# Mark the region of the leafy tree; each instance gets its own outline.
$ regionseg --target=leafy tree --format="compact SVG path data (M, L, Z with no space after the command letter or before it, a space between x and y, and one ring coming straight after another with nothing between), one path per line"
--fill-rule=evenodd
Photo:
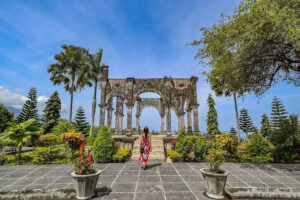
M74 123L76 131L81 132L85 135L87 135L89 129L89 125L86 121L85 113L83 107L80 106L77 111L75 118L75 122Z
M99 134L98 134L96 139L93 145L93 149L92 153L94 161L103 163L104 162L111 162L115 151L114 141L110 132L109 131L107 126L103 126L101 129Z
M35 119L30 119L30 120L23 122L22 122L18 124L13 122L9 122L10 127L6 129L4 133L0 135L2 138L11 140L12 141L16 142L16 144L18 148L18 164L20 164L21 157L21 153L22 147L27 138L43 131L43 129L36 127L33 125L35 121Z
M264 115L263 113L261 123L261 127L260 132L264 138L266 138L270 139L272 134L272 131L268 117L265 113Z
M248 140L248 133L251 132L255 132L256 128L254 127L251 119L249 115L248 116L248 112L247 110L243 108L241 111L241 115L239 120L241 127L241 129L246 133L246 137Z
M285 121L287 118L287 113L281 101L276 96L273 98L272 105L271 122L271 124L273 129L280 129L281 126L284 120Z
M36 95L36 88L32 87L29 92L28 95L28 101L27 99L24 105L23 105L21 113L18 115L16 121L19 123L26 121L30 119L35 119L34 124L34 125L38 126L39 125L38 120L39 120L38 117L37 100Z
M8 111L3 105L4 104L0 104L0 133L2 133L7 127L8 129L8 122L12 122L14 119L14 114Z
M231 127L230 132L231 133L236 134L236 131L234 127Z
M275 147L274 157L276 162L290 162L294 160L300 160L299 152L300 146L300 129L299 124L298 115L290 115L289 118L282 121L279 129L275 129L271 139L271 141Z
M78 78L78 87L81 88L85 87L86 85L90 86L94 85L94 93L92 103L92 121L91 125L90 134L91 136L92 134L94 123L96 107L96 103L97 91L98 83L100 79L102 73L102 69L103 65L101 64L102 58L103 49L99 49L95 54L91 54L88 52L86 56L86 64L82 71L79 73Z
M55 59L57 63L53 64L48 68L48 72L51 73L50 79L53 83L55 85L65 84L65 90L69 92L71 97L70 102L70 109L69 122L73 121L72 120L73 97L73 93L77 91L75 85L77 80L76 79L78 74L82 69L85 63L85 57L87 50L81 47L79 47L72 45L62 45L62 47L63 51L55 55L54 58Z
M208 107L209 105L209 110L208 110L206 122L207 122L207 134L211 135L215 135L220 134L220 132L218 128L218 119L217 112L215 108L215 104L214 100L211 95L210 93L207 100Z
M230 76L236 77L235 79L240 80L243 90L255 93L261 95L275 83L282 80L295 83L298 87L300 83L300 38L299 40L300 13L298 12L300 4L299 0L282 0L278 1L266 0L242 0L232 16L226 16L222 15L220 20L210 28L202 28L203 37L200 41L195 41L192 45L201 45L196 55L204 62L208 63L212 67L225 71Z
M56 126L60 117L61 105L61 101L59 97L59 95L57 91L55 91L50 97L47 101L45 107L43 111L44 113L42 120L44 122L43 126L44 132L45 133L51 132L54 127L55 126Z
M73 124L69 122L67 121L69 120L64 119L60 119L55 127L54 127L52 132L54 132L52 133L58 136L62 136L60 135L62 134L69 131L71 129L75 129L75 128L74 124Z

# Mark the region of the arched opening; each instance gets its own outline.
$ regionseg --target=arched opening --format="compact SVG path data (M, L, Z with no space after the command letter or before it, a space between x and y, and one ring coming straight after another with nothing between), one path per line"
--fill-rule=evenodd
M161 118L157 109L152 107L148 107L144 109L143 110L139 119L140 129L140 131L143 131L144 127L147 126L148 126L149 130L149 132L153 134L153 133L157 135L158 134L160 134L160 132Z
M138 95L140 96L138 97L143 98L160 98L160 95L156 93L152 92L144 92Z
M179 130L178 129L178 118L176 113L172 108L171 111L171 127L172 135L176 135Z

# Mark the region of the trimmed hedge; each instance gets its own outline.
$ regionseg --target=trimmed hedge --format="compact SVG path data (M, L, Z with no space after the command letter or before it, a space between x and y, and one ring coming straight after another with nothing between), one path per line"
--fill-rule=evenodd
M169 150L171 149L167 150L167 153L170 158L173 162L181 162L182 160L182 155L177 152L178 151L173 150Z
M93 157L94 161L100 163L111 162L113 158L113 156L115 152L114 141L110 132L109 131L107 126L103 126L100 131L100 132L97 136L95 141L93 145L92 152Z
M130 158L131 154L131 149L127 148L121 148L119 149L118 149L116 154L113 155L113 160L114 162L118 162L118 163L127 161Z

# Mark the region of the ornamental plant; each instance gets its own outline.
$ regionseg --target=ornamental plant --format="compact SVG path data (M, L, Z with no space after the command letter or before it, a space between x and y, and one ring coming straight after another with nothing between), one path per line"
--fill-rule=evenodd
M222 150L216 150L215 147L211 147L213 148L209 151L209 153L206 157L206 161L210 166L210 171L214 173L221 173L224 171L220 170L220 166L224 163L225 159Z
M237 135L232 133L230 134L226 133L217 136L216 139L220 147L224 150L230 155L234 155L237 151L238 141L236 136Z
M75 150L79 149L80 145L81 145L85 144L86 140L83 134L79 132L75 132L75 130L74 129L70 129L69 132L63 133L61 137L63 142L65 146L65 148L67 148L71 150L72 156L73 157Z
M92 174L96 171L93 170L93 162L91 158L91 149L88 150L88 153L86 153L84 149L85 149L85 145L81 145L80 148L79 156L76 160L75 158L74 167L75 174L80 175L87 175Z

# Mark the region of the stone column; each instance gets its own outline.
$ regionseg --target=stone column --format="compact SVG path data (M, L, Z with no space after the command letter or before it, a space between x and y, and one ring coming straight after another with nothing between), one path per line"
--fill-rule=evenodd
M189 108L186 108L187 114L187 130L188 128L187 133L190 135L192 135L192 126L191 111L193 109Z
M119 135L119 115L117 110L115 113L115 128L114 135Z
M123 114L123 110L124 104L122 99L120 97L119 100L119 135L120 135L124 134L122 133L123 129L123 119L124 115Z
M194 128L193 126L194 135L199 135L200 133L199 129L198 114L198 108L199 104L194 105L192 106L193 112L193 118Z
M120 114L119 121L120 128L119 129L120 133L118 134L121 135L123 134L122 130L123 132L123 119L124 115L122 114Z
M139 119L140 115L136 114L136 135L139 135L140 131Z
M186 113L182 112L178 114L178 131L179 131L185 127L184 114Z
M166 111L167 115L167 125L166 134L167 136L171 136L172 135L171 124L171 110L169 106L167 109L167 113Z
M126 136L131 136L132 134L132 109L133 105L131 104L126 104L127 108L127 125Z
M102 126L104 126L105 120L105 104L101 104L99 105L100 109L100 114L99 127L101 130Z
M112 121L112 113L114 109L112 108L108 108L107 111L108 111L107 122L108 129L112 128L111 127Z
M164 121L165 116L161 116L161 122L160 133L161 135L165 135L165 119Z

